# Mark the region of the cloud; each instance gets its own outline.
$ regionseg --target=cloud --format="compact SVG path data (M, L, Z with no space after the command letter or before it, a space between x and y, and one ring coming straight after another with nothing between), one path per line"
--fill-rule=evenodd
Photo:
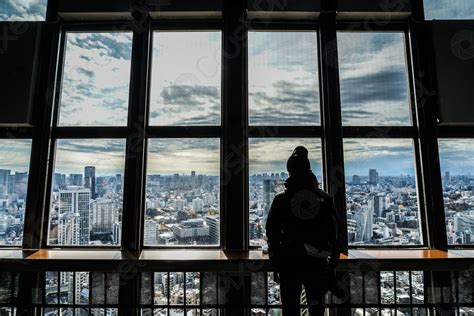
M17 172L29 172L29 167L31 151L31 140L15 139L0 139L0 169L4 169L11 170L12 173Z
M207 138L191 139L151 139L148 143L148 151L147 174L165 174L183 173L188 174L192 171L196 171L197 174L219 175L220 171L220 139L205 139Z
M153 54L150 105L150 125L219 125L221 121L221 47L220 32L160 32L156 31L153 40L154 45Z
M66 174L77 173L83 173L85 166L96 166L97 176L114 175L118 173L123 174L125 163L125 147L126 141L122 139L59 139L56 144L55 169L55 173L62 173Z
M347 125L411 125L411 118L407 69L403 37L403 33L387 32L382 33L366 32L338 32L338 39L341 99L343 123Z
M251 125L320 125L320 113L317 50L316 32L249 32L249 120Z
M451 173L451 175L463 175L474 174L474 139L438 139L441 169L442 175L447 171Z
M406 174L415 175L414 145L412 139L372 139L345 139L343 144L344 148L344 159L345 175L349 177L355 174L360 175L367 175L369 169L376 169L381 176L396 176L402 174Z
M286 167L286 163L288 158L296 146L303 145L308 149L312 168L317 175L321 175L322 163L322 150L320 140L315 138L283 138L253 138L249 140L249 173L250 175L258 173L287 172Z
M430 1L425 1L424 6L426 19L473 19L474 15L474 3L470 0L458 0L454 1L450 0L432 0Z
M67 33L66 52L61 100L60 125L71 126L123 126L127 124L130 73L131 61L132 33L128 32L115 32L111 33Z
M45 21L46 12L47 0L2 0L0 4L0 21Z

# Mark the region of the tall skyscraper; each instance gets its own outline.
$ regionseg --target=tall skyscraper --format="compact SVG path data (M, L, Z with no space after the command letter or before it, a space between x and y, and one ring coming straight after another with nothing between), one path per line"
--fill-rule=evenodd
M69 183L71 186L75 186L82 187L83 185L83 175L81 174L70 174L69 179Z
M2 169L0 169L0 198L6 198L8 194L8 188L9 180L10 170Z
M103 233L112 232L113 225L118 219L116 212L117 210L117 205L114 201L110 199L101 198L96 200L96 201L92 203L92 230Z
M369 174L368 183L374 185L378 184L378 173L376 169L369 169Z
M18 196L19 199L26 199L27 191L28 176L27 172L15 172L15 192Z
M280 188L283 184L284 182L283 180L265 179L263 181L263 196L265 205L264 214L265 218L268 213L270 208L273 201L273 199L278 192Z
M445 185L449 185L451 182L450 173L451 172L447 171L445 173L444 182L445 180Z
M59 207L60 219L59 226L62 226L61 217L64 217L63 225L75 225L75 220L70 219L67 217L77 216L77 232L78 236L72 236L65 239L66 241L77 242L72 245L89 245L90 239L90 189L75 189L71 190L59 190ZM69 245L69 243L61 243L62 239L58 235L58 241L60 244ZM75 234L76 232L75 226L71 229L71 234ZM65 227L59 227L59 232ZM71 215L65 216L68 214L73 214Z
M371 209L372 214L374 214L378 217L382 217L383 211L386 210L386 200L385 196L381 195L374 195L369 198L368 203L369 209Z
M355 185L360 185L360 176L356 175L353 175L352 184Z
M359 209L355 215L356 225L356 241L361 242L368 242L372 240L373 232L373 209L364 207Z
M95 171L96 171L94 166L86 166L84 169L84 186L85 188L89 188L91 192L91 198L94 199L96 198L96 182Z
M121 192L122 190L122 175L120 174L116 174L116 192Z
M207 225L209 228L209 243L212 244L218 244L219 242L219 217L215 216L206 216L206 221Z

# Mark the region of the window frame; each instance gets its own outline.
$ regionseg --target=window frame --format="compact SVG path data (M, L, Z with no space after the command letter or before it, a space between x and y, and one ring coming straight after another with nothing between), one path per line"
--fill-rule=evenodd
M150 125L149 119L150 107L150 99L153 57L153 39L155 32L181 32L214 31L221 32L221 48L224 43L223 39L224 35L222 21L218 20L155 20L150 22L149 35L149 48L147 61L148 69L147 83L148 87L146 106L145 130L144 141L145 143L143 184L144 188L142 198L144 202L146 198L147 164L148 158L148 141L154 139L201 139L199 138L219 139L220 145L220 156L219 168L220 188L219 233L219 245L172 245L168 246L162 245L157 245L153 246L144 244L145 224L144 207L139 211L143 214L140 243L140 249L221 249L223 246L224 212L222 212L223 206L222 192L223 178L222 172L223 168L224 154L222 146L223 137L222 126L224 118L223 104L224 96L223 85L224 77L223 64L221 67L221 120L219 125L185 126L187 125Z
M132 104L130 94L133 88L131 79L129 85L129 95L127 115L127 125L121 126L82 126L78 127L70 126L59 126L59 119L63 81L63 77L67 45L67 33L131 32L133 36L132 43L132 48L135 41L135 36L129 22L121 22L115 22L81 23L65 23L61 25L58 54L54 82L55 91L50 129L48 162L49 160L49 165L47 170L46 187L44 202L44 213L42 237L42 248L49 249L53 248L66 249L107 249L116 250L123 247L123 235L121 245L99 246L101 245L54 245L49 243L51 199L53 181L55 170L56 149L57 141L61 139L121 139L125 140L128 148L128 138L131 134L130 127L130 118L131 112L135 110ZM124 182L122 209L122 217L125 212L125 184ZM130 70L130 78L134 67L132 51ZM126 163L129 150L126 148L124 155L125 164ZM125 180L125 167L123 177ZM122 218L122 233L123 231L123 220Z
M421 245L385 245L381 246L375 245L352 245L348 244L348 249L393 249L397 248L408 249L415 249L426 248L428 245L428 238L426 225L427 221L426 217L425 190L424 178L421 169L420 137L419 134L417 103L415 91L413 64L411 53L410 30L408 23L400 22L381 23L373 22L360 22L355 24L352 22L345 21L337 23L337 32L355 32L360 33L364 32L368 33L373 32L381 33L385 32L390 33L402 33L404 42L406 69L408 84L409 103L408 105L410 114L411 124L404 126L372 126L342 125L342 140L352 138L368 138L391 139L395 138L412 140L415 166L415 173L417 188L417 197L419 213L419 222L420 236L422 239ZM339 106L342 111L342 105L339 99Z

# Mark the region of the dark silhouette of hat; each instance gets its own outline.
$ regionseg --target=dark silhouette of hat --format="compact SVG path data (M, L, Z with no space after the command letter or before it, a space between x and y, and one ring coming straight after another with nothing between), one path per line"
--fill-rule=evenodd
M297 146L292 153L288 159L287 164L287 171L293 175L303 173L311 170L311 167L310 162L308 158L308 150L303 146Z

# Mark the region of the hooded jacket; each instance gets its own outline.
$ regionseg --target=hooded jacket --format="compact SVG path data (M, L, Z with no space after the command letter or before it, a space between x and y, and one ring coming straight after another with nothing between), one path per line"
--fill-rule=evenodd
M285 183L286 190L275 196L267 218L266 229L271 264L278 270L293 269L297 267L314 269L316 264L325 266L327 268L333 268L337 265L340 253L338 221L332 197L320 189L315 175L310 170L289 177Z

